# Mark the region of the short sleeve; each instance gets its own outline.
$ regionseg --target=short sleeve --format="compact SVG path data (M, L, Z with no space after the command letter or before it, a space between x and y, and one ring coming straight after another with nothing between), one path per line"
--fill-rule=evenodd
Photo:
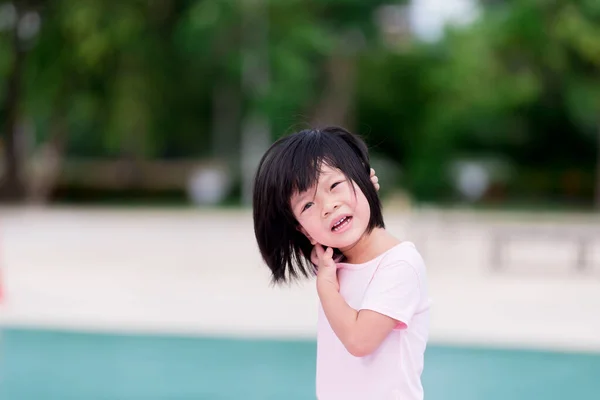
M375 273L367 289L362 303L360 309L368 309L390 317L400 322L399 328L406 328L409 324L421 300L421 293L419 277L417 272L413 266L406 262L402 261L387 265L382 265Z

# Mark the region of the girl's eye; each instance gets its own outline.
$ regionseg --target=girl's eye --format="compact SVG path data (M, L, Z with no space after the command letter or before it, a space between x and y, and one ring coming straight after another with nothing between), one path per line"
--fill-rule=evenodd
M302 211L304 211L311 207L313 204L314 203L310 202L308 203L303 207Z
M331 189L333 189L340 184L344 182L342 181L338 181L340 182L337 182L333 184L332 183Z

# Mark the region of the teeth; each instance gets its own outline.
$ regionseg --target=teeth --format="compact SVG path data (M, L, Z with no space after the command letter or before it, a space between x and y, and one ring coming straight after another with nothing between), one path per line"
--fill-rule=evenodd
M333 225L332 230L336 230L347 221L348 221L349 217L343 217L343 218Z
M342 219L335 224L334 223L334 227L336 227L340 225L345 221L347 217L343 217Z

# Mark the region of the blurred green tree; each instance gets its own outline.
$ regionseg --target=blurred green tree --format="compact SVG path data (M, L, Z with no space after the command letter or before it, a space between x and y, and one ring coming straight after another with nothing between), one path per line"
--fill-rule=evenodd
M247 200L254 166L267 144L290 130L311 125L339 124L366 135L374 151L402 163L404 182L419 199L439 200L452 194L449 164L475 153L505 156L522 169L512 190L555 196L574 171L588 171L596 165L596 201L600 206L600 84L600 6L592 0L541 2L534 0L485 2L479 19L468 27L448 29L442 41L424 44L409 35L406 9L392 18L386 1L338 0L168 0L107 2L103 1L46 0L3 1L0 6L4 22L0 29L0 125L3 134L4 178L0 190L6 197L21 198L27 193L42 202L50 196L66 155L126 160L132 168L145 159L213 158L229 164ZM395 20L396 36L388 37L384 25L400 15L406 20ZM528 178L540 174L550 177L528 185Z
M375 49L364 57L360 80L359 107L360 122L372 128L371 136L384 153L399 155L405 168L405 183L419 199L439 200L452 193L448 167L452 160L474 154L502 155L517 165L523 172L528 170L551 173L558 169L566 178L571 170L587 171L597 157L598 139L598 64L598 7L595 2L540 2L533 0L488 2L479 19L468 27L448 29L442 41L431 44L415 42L395 52L388 49ZM538 189L530 181L531 191L548 197L555 196L562 179L552 178L550 184ZM518 174L516 180L528 179L526 174Z

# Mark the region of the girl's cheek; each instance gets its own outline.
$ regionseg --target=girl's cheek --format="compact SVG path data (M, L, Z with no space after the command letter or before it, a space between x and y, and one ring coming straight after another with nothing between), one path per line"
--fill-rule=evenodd
M351 205L354 209L358 200L358 195L359 197L361 193L359 188L355 185L355 191L352 190L352 188L349 188L349 191L348 196L350 205Z

